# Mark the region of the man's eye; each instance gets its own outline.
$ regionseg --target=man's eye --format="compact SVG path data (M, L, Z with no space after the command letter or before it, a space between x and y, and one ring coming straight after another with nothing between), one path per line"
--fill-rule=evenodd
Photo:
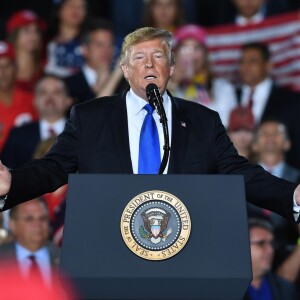
M134 57L135 60L139 60L143 58L143 56L138 56Z

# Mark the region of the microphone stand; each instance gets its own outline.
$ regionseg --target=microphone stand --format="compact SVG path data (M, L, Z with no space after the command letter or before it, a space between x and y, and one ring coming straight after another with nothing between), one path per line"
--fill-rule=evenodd
M164 171L166 167L169 157L170 150L169 137L168 122L164 108L162 99L158 89L154 89L152 92L154 93L155 97L149 97L149 101L150 105L154 106L157 112L160 117L160 122L162 123L164 138L164 147L163 145L164 152L162 160L160 166L158 174L163 174Z

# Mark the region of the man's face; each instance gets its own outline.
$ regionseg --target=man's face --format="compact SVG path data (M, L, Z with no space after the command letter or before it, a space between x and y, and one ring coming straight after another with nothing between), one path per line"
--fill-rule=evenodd
M16 73L16 69L15 65L10 58L6 57L0 57L0 90L5 91L12 88L14 84L15 80Z
M234 3L237 9L238 13L247 18L249 18L253 16L258 12L265 1L266 0L233 0Z
M275 122L267 122L262 124L258 130L257 137L254 147L255 151L259 154L284 154L288 150L289 146L289 141L286 139L284 126L279 123Z
M272 244L273 240L273 236L270 232L265 229L258 227L253 227L250 231L251 258L252 260L252 269L254 278L263 276L270 270L273 258L274 252L273 246Z
M174 66L170 66L168 54L168 46L160 39L153 39L155 40L146 41L132 46L129 56L128 62L122 66L125 78L128 80L131 87L136 94L147 101L146 92L146 86L150 83L156 84L162 94L165 92L168 81L171 75L173 74Z
M37 200L33 200L19 205L15 218L10 219L10 226L13 233L17 241L24 247L30 250L36 249L36 250L44 246L48 239L49 231L49 225L48 212L43 203L42 203Z
M239 67L239 71L242 82L250 86L255 86L264 80L269 74L271 68L270 63L264 60L262 54L258 49L250 48L243 51Z
M249 151L251 144L253 140L253 135L254 135L252 131L244 129L238 129L240 130L230 131L228 133L230 138L232 142L237 150L239 154Z
M40 117L47 119L49 118L56 119L63 117L67 109L71 103L71 99L67 96L64 85L62 81L58 79L49 77L48 79L47 77L38 85L35 95L35 101L36 107Z
M96 70L102 67L109 68L112 62L113 54L114 49L113 46L114 41L112 32L108 30L98 30L93 32L89 34L90 40L88 44L82 46L83 51L83 55L85 56L87 63L90 67Z

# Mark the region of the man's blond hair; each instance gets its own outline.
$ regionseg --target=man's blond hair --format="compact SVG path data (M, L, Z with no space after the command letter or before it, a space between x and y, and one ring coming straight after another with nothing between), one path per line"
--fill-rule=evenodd
M174 54L172 51L172 35L169 31L161 29L150 27L144 27L138 29L131 33L126 36L123 43L120 58L120 66L124 65L128 63L129 56L132 46L143 42L152 40L156 39L160 39L167 45L168 53L168 59L171 66L175 64Z

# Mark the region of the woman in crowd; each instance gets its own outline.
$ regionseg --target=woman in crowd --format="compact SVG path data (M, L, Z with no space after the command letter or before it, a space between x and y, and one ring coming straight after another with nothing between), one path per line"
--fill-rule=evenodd
M144 21L144 25L147 26L159 28L168 30L172 32L179 26L184 23L183 11L180 0L150 0L145 4Z
M83 64L83 59L80 48L80 38L84 28L87 14L87 4L86 0L62 0L57 6L54 18L50 30L50 34L55 37L49 42L47 49L47 55L48 61L45 70L48 73L52 73L62 77L65 77L73 74L78 71Z
M173 93L173 95L192 101L199 103L219 112L221 118L225 126L227 126L229 113L236 104L234 88L230 83L223 79L216 79L214 78L210 68L208 53L205 43L206 43L206 32L202 27L195 25L186 25L177 29L174 33L175 42L174 40L176 66L175 71L170 81L168 87Z
M15 13L10 17L7 23L7 29L8 39L14 48L15 56L17 67L16 83L17 87L30 92L33 92L36 83L42 75L44 66L44 60L43 45L42 32L46 29L46 24L33 12L29 10L23 10Z

